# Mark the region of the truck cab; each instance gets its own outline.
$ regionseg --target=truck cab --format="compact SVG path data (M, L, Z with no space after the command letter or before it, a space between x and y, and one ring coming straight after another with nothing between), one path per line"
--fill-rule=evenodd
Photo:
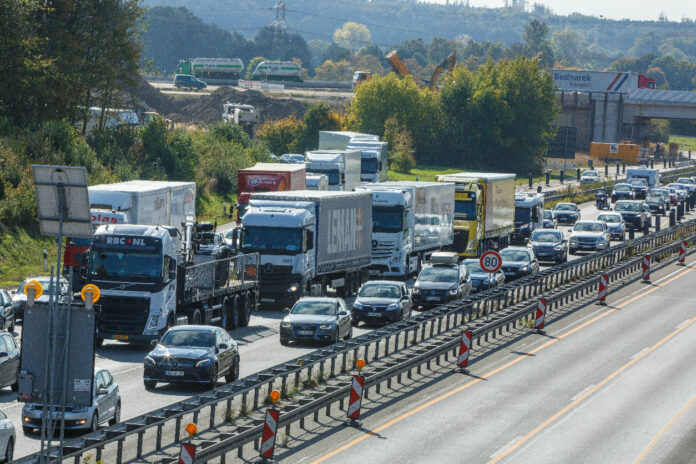
M515 217L514 221L515 231L513 235L513 242L522 243L528 240L534 230L543 228L543 220L544 198L543 194L530 192L526 193L523 192L515 194Z
M388 143L379 141L374 139L356 137L352 139L349 145L347 146L347 150L357 150L361 152L361 161L360 182L378 183L387 181L388 163Z

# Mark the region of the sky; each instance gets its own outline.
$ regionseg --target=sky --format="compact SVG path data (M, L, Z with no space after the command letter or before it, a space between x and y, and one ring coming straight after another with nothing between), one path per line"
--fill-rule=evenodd
M583 0L579 1L559 0L528 0L528 4L540 3L550 8L557 14L565 15L575 12L593 16L602 16L612 19L620 19L627 18L635 20L657 20L659 15L663 12L670 21L679 21L684 17L696 19L696 0ZM505 6L504 0L470 0L470 6L499 7ZM437 3L445 3L446 0L428 0Z

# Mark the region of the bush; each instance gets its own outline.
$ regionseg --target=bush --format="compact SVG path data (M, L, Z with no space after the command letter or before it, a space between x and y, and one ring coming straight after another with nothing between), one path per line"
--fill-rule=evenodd
M397 171L407 173L416 166L416 160L414 156L413 140L410 132L397 122L396 117L389 117L385 123L384 136L384 140L389 143L389 158L390 168Z
M304 123L300 121L293 115L292 115L277 121L268 121L259 127L256 133L258 139L267 144L272 153L279 155L286 153L294 153L298 151L297 141L300 135L305 129Z

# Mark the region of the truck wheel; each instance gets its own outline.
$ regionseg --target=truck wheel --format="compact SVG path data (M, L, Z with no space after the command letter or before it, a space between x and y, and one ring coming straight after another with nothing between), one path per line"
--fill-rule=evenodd
M193 325L200 325L202 320L202 316L200 310L197 308L193 310L189 316L189 323Z
M231 312L230 311L230 303L228 298L224 298L221 311L222 312L221 317L221 326L227 330L231 330L234 329L232 322Z
M251 307L250 296L248 291L243 298L243 302L239 312L240 313L239 318L239 327L246 327L248 326L251 314Z
M104 338L100 337L96 337L95 340L95 346L98 348L103 346Z
M240 317L239 313L240 311L240 307L239 296L234 297L234 302L231 308L231 313L230 322L232 329L236 329L240 327Z

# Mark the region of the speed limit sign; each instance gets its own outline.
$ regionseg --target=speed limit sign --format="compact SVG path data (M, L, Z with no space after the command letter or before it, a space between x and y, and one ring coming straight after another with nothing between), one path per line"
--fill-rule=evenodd
M502 263L502 259L500 255L497 251L493 250L489 250L482 254L480 258L480 265L482 269L486 272L491 273L497 272L501 267Z

